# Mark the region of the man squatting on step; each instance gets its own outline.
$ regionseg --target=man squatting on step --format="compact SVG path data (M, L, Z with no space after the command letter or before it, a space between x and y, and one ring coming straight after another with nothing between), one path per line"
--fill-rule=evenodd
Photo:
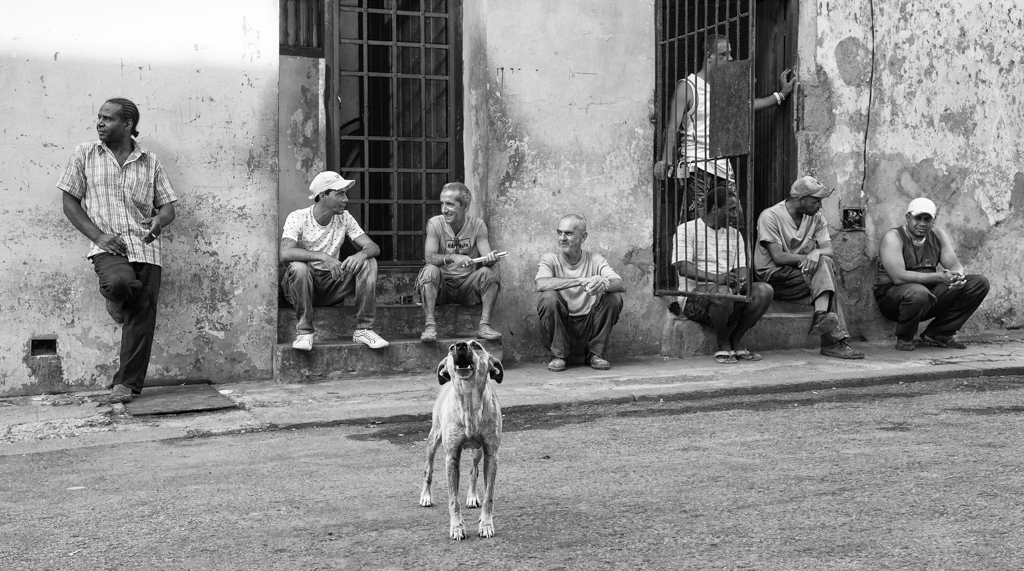
M442 187L440 194L441 214L433 217L427 223L424 251L425 265L419 272L416 283L421 293L425 317L425 324L420 340L425 343L435 342L437 337L435 313L436 304L482 305L482 309L477 334L478 339L499 340L503 336L490 326L490 316L500 289L500 276L493 266L498 262L497 252L492 250L489 242L487 225L480 219L467 214L473 196L466 185L458 182L449 182ZM472 261L479 256L485 259L479 264Z
M978 274L965 275L965 271L956 254L949 236L941 229L933 226L938 213L936 205L928 198L916 198L908 205L905 224L887 231L880 242L878 271L874 288L874 296L881 312L886 318L897 323L895 330L897 350L910 351L915 349L914 337L922 320L932 320L920 337L922 342L946 348L965 349L965 345L953 338L980 305L989 291L989 282L985 276Z
M593 369L608 370L611 364L604 358L612 329L618 320L623 304L621 293L625 292L624 282L600 254L581 250L588 235L586 221L581 215L569 214L560 219L557 227L558 253L549 253L542 255L535 281L537 291L541 293L538 305L539 322L543 343L551 352L552 357L547 368L555 372L563 371L566 366L565 358L574 355L586 355L585 360Z
M376 306L377 255L381 251L347 211L348 191L356 182L345 179L332 170L316 175L309 188L309 199L314 201L314 205L291 212L286 219L280 246L281 276L280 284L285 297L295 307L297 335L292 347L302 351L311 351L313 343L315 306L335 306L354 293L357 310L353 342L363 343L373 349L388 347L389 343L373 331ZM339 259L346 238L352 241L359 251L343 259Z
M792 184L789 198L763 211L758 218L758 242L755 254L755 267L759 280L766 282L773 287L775 300L788 301L803 301L809 298L815 307L808 334L821 335L821 354L846 359L862 359L864 355L847 344L848 333L835 281L832 246L827 224L821 211L822 201L833 193L813 177L804 176Z
M96 127L99 140L78 145L57 185L62 192L63 211L72 224L93 243L87 255L92 262L108 312L116 323L123 324L119 367L113 377L109 402L128 402L143 390L154 338L158 300L161 281L161 233L175 218L174 203L177 199L160 161L132 138L138 136L139 110L129 99L115 98L106 101L98 111Z

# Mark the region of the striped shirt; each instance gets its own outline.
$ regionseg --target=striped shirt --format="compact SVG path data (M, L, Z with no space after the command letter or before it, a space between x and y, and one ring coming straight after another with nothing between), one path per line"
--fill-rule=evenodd
M68 165L57 184L57 188L80 200L84 210L92 221L102 232L120 236L127 245L128 260L161 266L160 247L161 237L148 244L142 242L150 230L141 222L154 215L159 207L178 200L158 158L134 141L132 151L122 166L118 164L113 152L101 141L79 144L74 150ZM86 256L90 257L104 252L94 243Z

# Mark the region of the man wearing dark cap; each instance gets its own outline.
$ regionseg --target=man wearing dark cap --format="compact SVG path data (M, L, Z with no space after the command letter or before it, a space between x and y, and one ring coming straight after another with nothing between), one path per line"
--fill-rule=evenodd
M301 351L311 351L313 344L315 306L335 306L354 294L356 307L356 325L352 340L378 350L390 344L372 330L376 309L375 298L377 275L376 255L381 251L347 210L348 191L355 183L330 170L316 175L309 188L309 199L314 201L314 205L291 212L285 222L280 247L280 262L284 265L280 284L285 297L294 307L297 319L294 348ZM342 259L341 253L345 240L350 240L359 251Z
M756 277L774 287L774 300L793 301L811 299L815 309L808 334L821 335L821 354L844 359L862 359L864 354L853 349L847 342L849 336L835 287L833 253L828 227L821 210L821 202L833 192L811 176L803 176L792 185L789 198L763 211L758 218L758 243L755 255Z
M878 271L874 288L874 295L882 314L888 319L896 322L896 350L915 351L914 337L922 320L932 320L920 336L921 342L946 348L965 349L965 345L953 337L982 303L989 290L989 282L985 276L977 274L967 275L955 252L950 238L942 229L933 227L938 210L932 201L923 197L912 200L907 208L905 224L887 231L880 242Z
M57 186L62 192L64 213L76 228L94 243L86 256L92 261L107 310L116 323L123 324L119 367L112 380L111 402L128 402L143 389L154 337L158 299L161 280L161 236L163 229L175 219L174 203L177 199L160 161L132 138L138 135L139 112L134 103L121 97L105 101L98 112L96 126L100 141L78 144Z

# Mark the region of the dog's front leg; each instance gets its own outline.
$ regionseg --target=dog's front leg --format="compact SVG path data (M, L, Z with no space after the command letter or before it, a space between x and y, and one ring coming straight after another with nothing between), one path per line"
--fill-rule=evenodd
M479 473L479 469L480 461L483 455L483 447L474 449L472 463L470 471L470 477L465 507L470 508L479 508L481 504L477 491L477 485Z
M478 535L483 538L491 538L494 534L494 527L492 515L493 499L498 463L497 450L488 449L484 449L484 495L482 509L479 521L479 526Z
M434 460L437 449L441 442L441 433L432 428L428 436L427 453L424 471L424 479L421 491L420 505L424 507L428 507L432 505L431 489Z
M446 454L446 465L448 488L448 492L450 519L450 538L454 540L461 540L466 538L465 527L461 512L458 498L460 469L461 446L456 446Z

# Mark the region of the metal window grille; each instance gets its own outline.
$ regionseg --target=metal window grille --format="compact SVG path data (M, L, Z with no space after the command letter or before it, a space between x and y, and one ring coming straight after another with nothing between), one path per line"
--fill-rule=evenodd
M752 247L757 233L753 223L752 178L754 163L752 124L752 88L756 10L755 0L658 0L656 11L658 36L656 98L658 111L656 160L662 158L665 147L665 129L677 130L668 120L676 86L696 96L696 104L680 112L677 151L669 149L667 162L672 170L671 176L654 181L654 213L655 295L724 297L744 301L749 300L749 289L719 287L708 274L721 274L723 269L745 267L752 270ZM738 198L744 215L716 231L698 221L706 211L706 194L717 185L726 185ZM726 38L735 61L704 72L706 85L693 78L706 64L705 38L713 34ZM706 117L706 137L699 141L700 128L698 114ZM713 267L708 260L718 257L718 264ZM708 177L705 173L717 173L721 178ZM750 281L753 277L750 270L744 277Z
M334 31L328 61L330 76L334 78L329 113L333 133L328 150L328 166L359 182L350 194L349 210L381 250L377 263L394 266L422 266L426 220L441 212L437 193L446 182L462 179L461 99L461 4L459 0L339 0L332 3Z
M280 0L279 5L280 15L279 19L280 53L286 55L320 58L324 56L324 0Z

